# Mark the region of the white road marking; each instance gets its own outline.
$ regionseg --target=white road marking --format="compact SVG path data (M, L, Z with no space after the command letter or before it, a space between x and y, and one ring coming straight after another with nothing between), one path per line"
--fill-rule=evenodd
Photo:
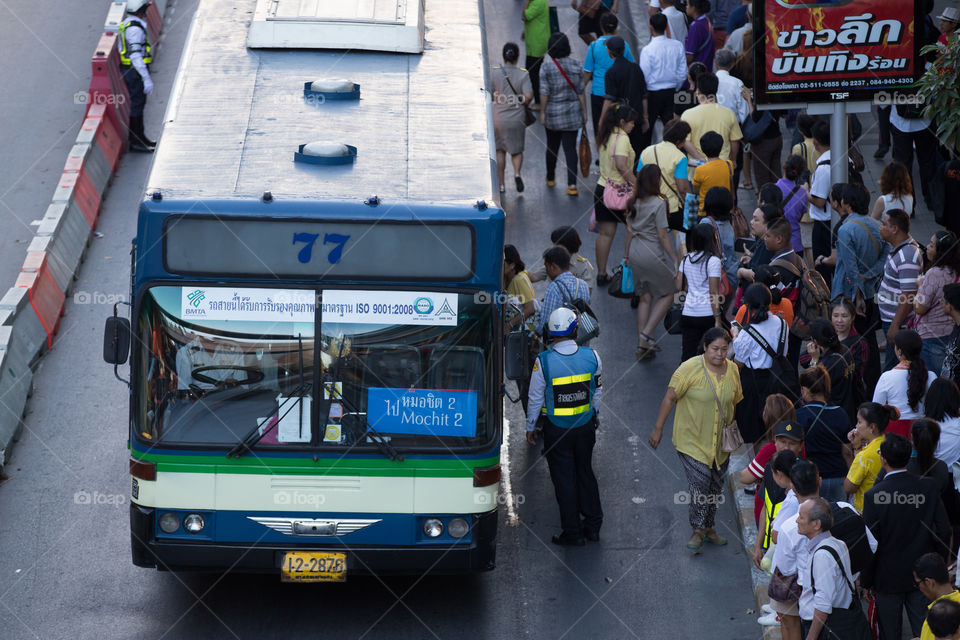
M519 521L513 496L510 468L509 446L510 444L510 420L506 417L507 407L506 399L504 399L503 414L504 412L503 425L503 439L501 447L501 484L502 490L505 500L507 512L507 525L512 526L517 526Z

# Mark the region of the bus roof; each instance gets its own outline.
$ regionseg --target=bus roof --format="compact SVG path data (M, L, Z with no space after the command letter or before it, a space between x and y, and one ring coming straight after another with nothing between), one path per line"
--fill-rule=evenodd
M276 198L361 199L377 194L381 199L432 202L495 201L492 136L480 2L476 0L447 0L425 3L425 51L419 55L309 50L256 50L246 48L248 28L257 0L200 1L180 65L163 132L148 183L148 194L159 190L165 199L246 199L270 191ZM344 165L321 165L293 162L299 145L322 140L356 146L356 162ZM304 83L325 78L344 78L359 84L361 100L309 100L304 97Z

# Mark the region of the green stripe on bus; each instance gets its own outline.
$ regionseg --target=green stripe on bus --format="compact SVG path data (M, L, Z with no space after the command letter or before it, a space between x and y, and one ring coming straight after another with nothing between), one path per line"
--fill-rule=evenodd
M308 459L272 458L256 458L249 455L239 459L227 458L223 456L185 456L147 453L131 450L131 456L140 460L156 463L158 472L180 472L234 474L320 475L422 477L472 477L475 468L484 468L499 464L499 455L482 459L448 460L409 459L402 462L368 459L320 459L315 462Z

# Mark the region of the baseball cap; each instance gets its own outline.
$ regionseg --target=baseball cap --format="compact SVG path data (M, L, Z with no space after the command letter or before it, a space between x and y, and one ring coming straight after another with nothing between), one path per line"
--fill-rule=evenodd
M789 421L782 421L775 425L775 437L787 437L798 441L803 440L803 432L801 427L797 423Z

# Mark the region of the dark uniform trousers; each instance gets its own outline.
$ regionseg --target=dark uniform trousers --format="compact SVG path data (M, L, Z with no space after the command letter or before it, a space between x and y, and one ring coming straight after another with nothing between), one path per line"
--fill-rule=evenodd
M582 537L585 530L595 533L599 532L603 518L598 485L592 466L592 455L596 439L596 418L580 427L570 429L557 427L543 417L544 448L560 512L563 534L574 537Z

